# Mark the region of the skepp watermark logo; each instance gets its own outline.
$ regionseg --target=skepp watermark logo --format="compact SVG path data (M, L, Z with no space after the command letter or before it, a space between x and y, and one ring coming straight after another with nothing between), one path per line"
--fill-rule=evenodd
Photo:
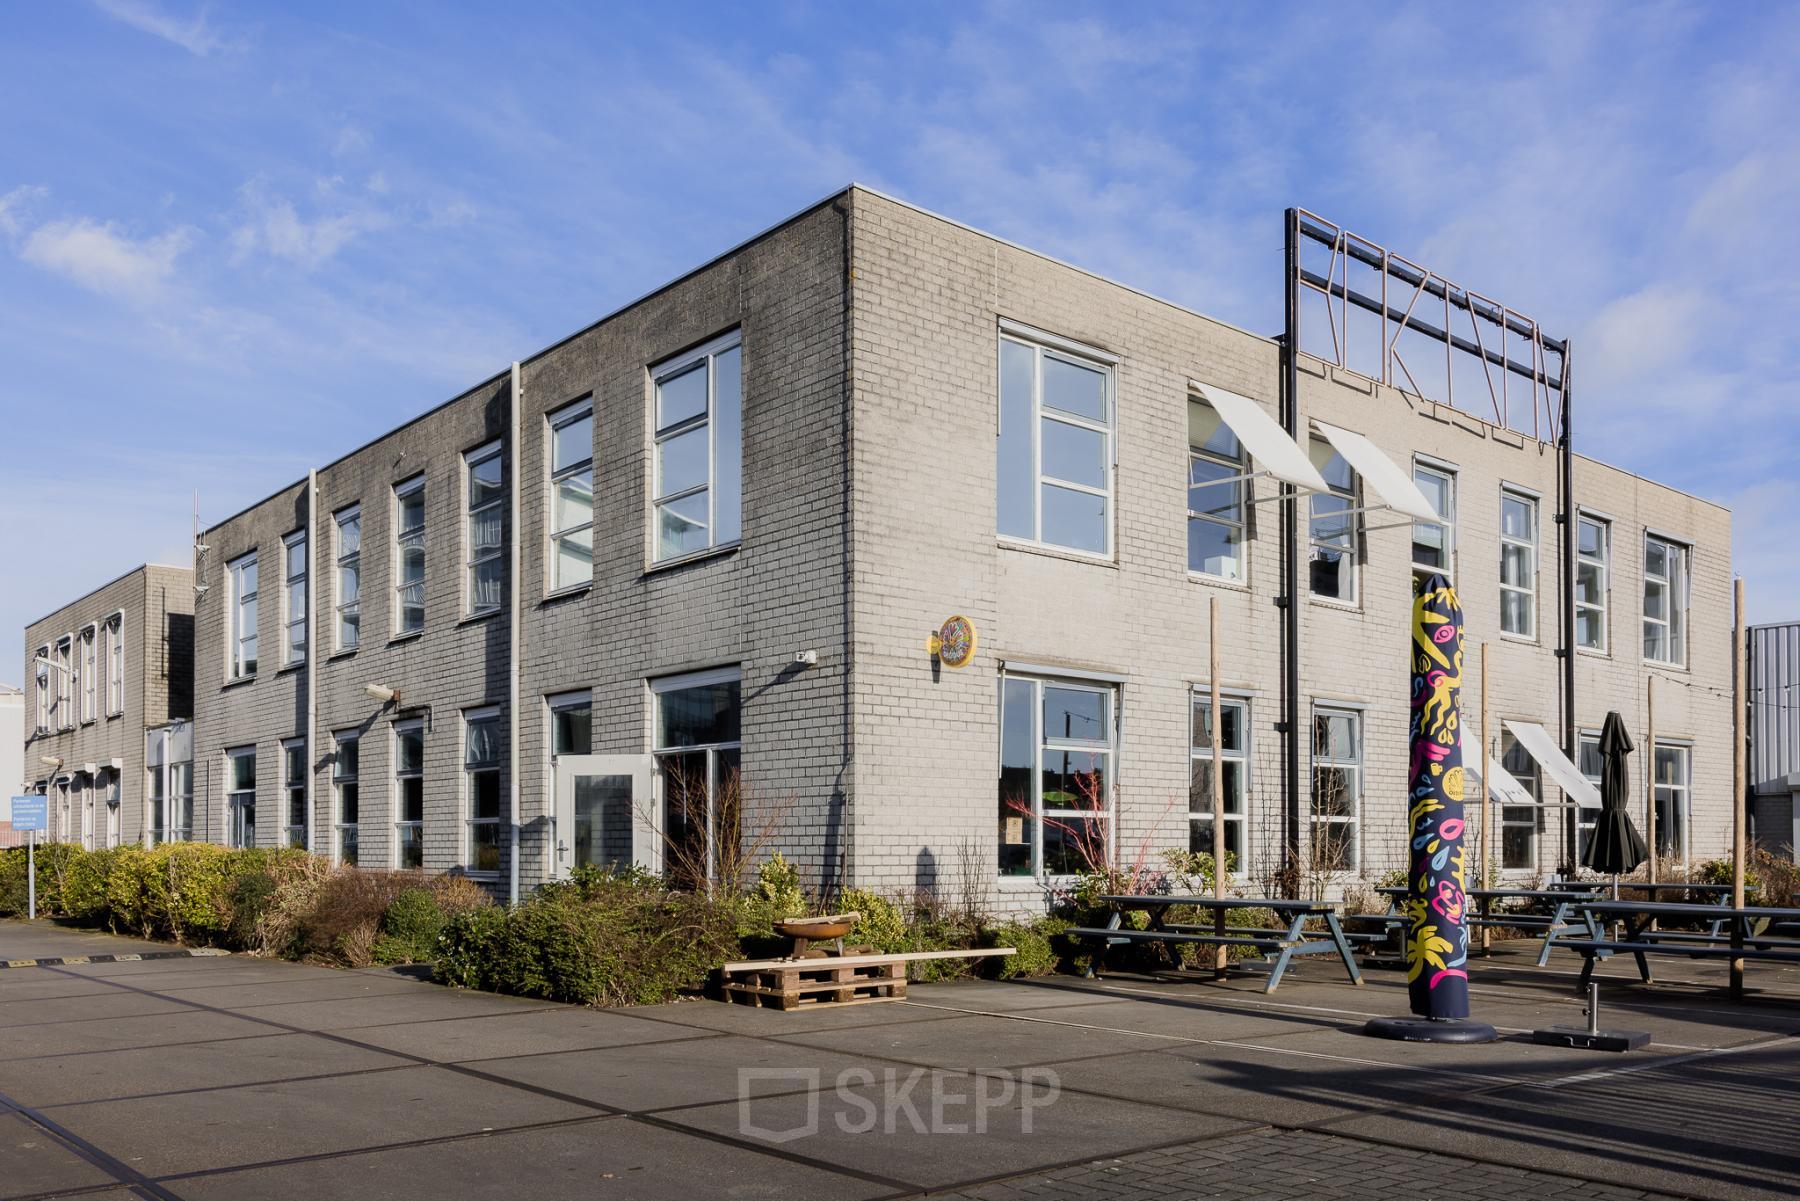
M738 1070L739 1133L777 1145L812 1136L828 1128L847 1134L984 1134L993 1128L1032 1134L1036 1112L1054 1103L1061 1094L1060 1077L1047 1067L973 1074L925 1068L845 1069L826 1081L819 1069L749 1067Z

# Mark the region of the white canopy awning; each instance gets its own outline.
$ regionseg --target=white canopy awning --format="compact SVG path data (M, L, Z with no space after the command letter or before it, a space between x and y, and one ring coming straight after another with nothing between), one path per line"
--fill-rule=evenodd
M1414 482L1412 478L1363 435L1315 419L1314 425L1330 444L1356 472L1362 476L1386 505L1396 512L1418 520L1440 522L1444 520Z
M1464 772L1474 777L1474 788L1465 788L1465 801L1479 803L1481 798L1479 790L1484 779L1494 800L1502 805L1523 806L1535 806L1537 802L1530 792L1495 759L1487 757L1485 772L1478 767L1483 758L1466 725L1461 732Z
M1602 803L1599 791L1559 749L1546 729L1540 724L1522 721L1505 720L1503 724L1532 758L1536 761L1570 799L1583 808L1599 809Z
M1258 403L1251 399L1212 385L1191 381L1189 386L1210 404L1243 445L1259 468L1280 481L1308 491L1327 491L1327 485L1304 451Z

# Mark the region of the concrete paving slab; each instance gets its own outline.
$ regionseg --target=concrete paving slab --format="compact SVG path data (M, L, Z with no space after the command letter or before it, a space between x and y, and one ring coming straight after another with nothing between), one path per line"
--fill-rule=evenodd
M24 1197L54 1190L99 1186L115 1180L114 1176L84 1159L40 1128L16 1113L0 1113L0 1198Z
M1524 1035L1507 1035L1493 1043L1462 1046L1417 1043L1374 1038L1359 1033L1361 1026L1313 1033L1241 1040L1243 1045L1268 1047L1272 1053L1316 1056L1336 1062L1384 1063L1472 1076L1500 1083L1546 1078L1577 1072L1612 1058L1608 1053L1535 1045ZM1673 1055L1679 1052L1662 1052L1658 1055ZM1649 1057L1650 1051L1636 1053Z
M1037 1021L1091 1026L1192 1040L1267 1037L1343 1028L1351 1020L1307 1012L1249 1009L1228 1000L1191 999L1119 1002L1030 1010L1021 1015Z
M180 1094L171 1096L47 1107L45 1114L147 1174L156 1175L223 1167L581 1117L593 1112L591 1108L496 1085L436 1067L414 1067L393 1071Z
M1082 980L1076 977L1050 977L1015 981L961 981L909 985L908 1003L926 1004L1017 1012L1035 1008L1099 1002L1108 999L1109 993L1102 982Z
M692 1201L725 1197L779 1201L854 1201L892 1194L890 1187L765 1154L619 1118L527 1131L505 1132L370 1155L332 1158L177 1181L169 1185L190 1201L289 1201L297 1197L378 1197L386 1201L440 1201L452 1197L518 1197L541 1201L592 1201L600 1197L623 1201Z
M188 1045L174 1053L168 1048L148 1048L42 1058L12 1066L0 1062L0 1091L26 1105L38 1107L205 1088L224 1088L297 1077L412 1065L409 1059L348 1046L334 1040L309 1034L278 1034L273 1037Z
M185 1007L177 1001L135 993L113 990L106 993L64 998L53 1002L22 1000L0 1002L0 1030L28 1028L35 1025L105 1020L171 1012Z
M351 1030L367 1026L526 1011L553 1007L548 1002L483 993L459 993L446 989L430 988L417 993L372 995L347 999L265 1004L241 1007L234 1012L302 1029L317 1030Z
M0 960L146 952L164 952L177 949L169 944L129 938L60 924L46 919L31 921L15 919L0 919Z
M618 1012L561 1006L552 1008L432 1021L357 1028L347 1036L356 1041L442 1062L478 1061L506 1057L627 1045L644 1045L674 1040L715 1037L713 1031L642 1020Z
M633 1007L615 1011L647 1020L699 1030L754 1035L901 1024L938 1020L949 1016L941 1010L902 1002L807 1006L792 1012L705 1000L693 1000L668 1005Z
M1075 1028L986 1016L963 1016L932 1022L864 1029L829 1030L777 1036L790 1043L951 1070L970 1071L1016 1067L1088 1056L1115 1055L1183 1045L1167 1037Z
M76 1052L170 1045L220 1039L263 1036L274 1032L267 1025L232 1016L179 1007L163 1013L106 1020L0 1029L0 1064L15 1058L60 1055Z
M976 1079L960 1073L916 1072L902 1068L891 1078L877 1068L876 1084L818 1096L780 1096L669 1113L669 1122L735 1137L746 1133L745 1120L768 1132L812 1131L778 1144L782 1150L902 1181L914 1187L935 1187L1110 1155L1252 1126L1242 1121L1069 1093L1054 1094L1037 1076L1030 1107L1019 1102L1017 1082L1011 1101L985 1109L985 1130L976 1134ZM999 1081L988 1081L989 1097L1001 1097ZM943 1099L934 1107L934 1081ZM900 1098L911 1099L911 1110L900 1105Z
M118 991L103 983L78 979L37 969L0 970L0 1002L57 1000L63 998L110 995Z
M434 985L404 980L328 971L316 976L274 978L254 982L176 987L159 984L155 986L134 982L137 988L152 988L159 995L180 1000L188 1000L211 1007L237 1010L307 1001L344 1000L375 996L418 995L421 991L434 997L443 995L443 990Z

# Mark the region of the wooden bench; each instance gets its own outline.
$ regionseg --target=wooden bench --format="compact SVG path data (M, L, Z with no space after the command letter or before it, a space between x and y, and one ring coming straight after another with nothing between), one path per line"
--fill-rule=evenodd
M719 969L718 986L723 1001L790 1011L807 1005L864 1003L905 999L907 982L905 964L912 961L1012 956L1016 948L996 948L894 953L882 953L734 962L725 964Z

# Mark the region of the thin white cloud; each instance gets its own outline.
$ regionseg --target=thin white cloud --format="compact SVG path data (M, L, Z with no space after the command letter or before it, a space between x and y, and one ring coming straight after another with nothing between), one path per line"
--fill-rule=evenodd
M301 216L293 202L268 190L260 181L252 181L240 191L248 216L231 234L232 260L240 263L259 252L311 270L330 260L359 235L390 225L392 218L379 210L358 206L339 212L310 219ZM336 191L336 181L324 181L318 189L322 197L330 199Z
M151 0L95 0L96 7L112 18L139 30L170 42L197 56L205 57L215 53L239 49L240 43L213 28L208 21L206 8L202 7L191 19L184 20L169 14Z
M10 237L18 236L23 227L22 214L30 203L47 195L47 189L41 186L23 185L0 196L0 233Z
M121 232L114 223L78 218L45 223L30 232L19 251L21 257L34 265L67 278L89 290L109 298L140 302L156 296L174 273L177 260L193 241L192 230L180 228L138 241Z

